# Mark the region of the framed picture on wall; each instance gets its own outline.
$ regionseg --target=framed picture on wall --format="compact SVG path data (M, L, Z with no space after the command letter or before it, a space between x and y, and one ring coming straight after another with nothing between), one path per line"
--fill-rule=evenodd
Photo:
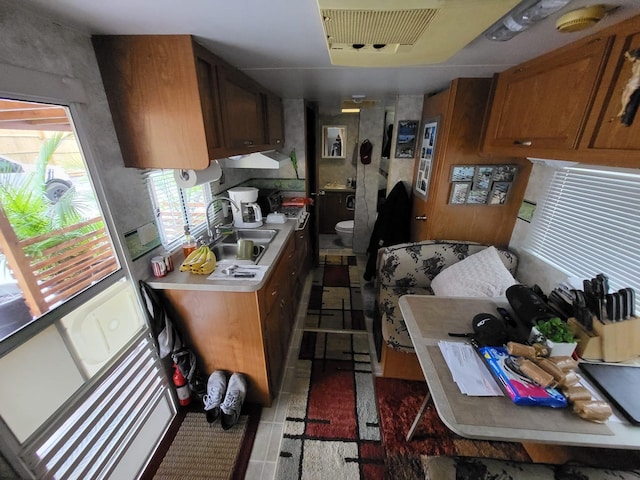
M516 172L518 166L512 165L497 165L494 167L493 178L493 182L513 182Z
M425 198L427 197L430 179L431 167L435 151L437 127L437 121L429 121L424 125L420 152L418 172L416 177L415 192Z
M510 188L511 182L494 182L489 198L489 205L502 205L506 202Z
M483 165L477 167L475 176L473 180L474 184L473 185L473 190L490 190L493 179L494 171L494 166L481 166Z
M470 190L467 196L466 204L475 204L477 205L486 204L489 196L489 190L476 190L474 185L474 189Z
M452 184L451 192L449 202L451 204L465 204L467 199L468 192L470 191L471 186L471 182L457 182Z
M451 180L453 182L469 182L473 181L475 174L476 170L476 166L472 165L456 165L452 167Z
M413 158L415 154L415 147L419 121L417 120L405 120L398 122L398 130L396 140L396 147L395 158Z

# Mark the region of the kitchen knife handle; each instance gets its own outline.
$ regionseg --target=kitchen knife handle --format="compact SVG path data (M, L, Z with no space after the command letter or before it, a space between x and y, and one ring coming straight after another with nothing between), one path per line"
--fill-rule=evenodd
M629 316L631 317L635 317L635 304L636 300L635 291L633 288L626 288L628 297L629 312Z
M619 297L622 304L622 308L620 314L620 318L623 319L628 319L630 310L629 305L629 299L627 290L623 288L624 289L621 289L617 292Z
M609 293L609 280L607 276L605 274L601 273L596 275L596 279L598 280L600 284L602 289L602 293L605 294Z
M622 320L626 318L626 314L624 313L625 309L625 305L623 296L618 293L614 293L613 295L616 302L616 309L617 311L616 320Z
M617 305L613 294L606 294L605 298L607 318L611 321L615 321L616 317L616 309Z

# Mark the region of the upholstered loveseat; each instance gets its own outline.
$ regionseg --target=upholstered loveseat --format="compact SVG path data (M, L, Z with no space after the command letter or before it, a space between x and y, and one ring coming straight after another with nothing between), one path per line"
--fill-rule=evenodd
M378 357L383 362L383 375L407 378L401 374L394 374L386 371L385 351L391 354L401 352L415 355L412 343L398 305L399 297L406 294L433 295L431 282L439 273L454 264L489 247L475 242L453 241L430 241L406 243L385 247L378 251L375 285L376 300L375 304L374 335ZM518 264L518 257L507 249L496 249L500 259L511 275L515 276Z

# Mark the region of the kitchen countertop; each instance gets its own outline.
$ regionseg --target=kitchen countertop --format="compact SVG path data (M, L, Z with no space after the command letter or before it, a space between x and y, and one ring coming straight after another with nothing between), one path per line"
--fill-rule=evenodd
M145 280L153 289L180 290L221 291L244 292L251 292L259 290L265 284L272 272L277 261L284 252L283 248L286 242L295 229L296 220L288 220L283 224L265 224L257 229L268 229L277 230L277 234L273 238L257 265L268 267L262 279L258 281L250 279L208 280L208 275L199 275L188 272L179 272L179 266L183 259L181 251L174 257L174 270L162 278L151 277ZM227 267L230 263L226 262L216 266L216 269Z

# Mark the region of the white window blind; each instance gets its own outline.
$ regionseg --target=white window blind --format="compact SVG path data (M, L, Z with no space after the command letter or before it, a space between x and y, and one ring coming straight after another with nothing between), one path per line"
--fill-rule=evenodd
M592 278L600 272L609 276L611 289L616 290L630 286L640 293L640 209L640 174L635 170L609 170L597 167L571 167L557 170L551 180L545 200L536 212L527 246L532 253L569 275L584 279ZM640 302L637 297L636 310Z
M173 170L148 170L143 173L143 177L147 185L155 212L162 243L165 248L172 250L179 247L184 239L184 225L188 225L191 234L197 237L206 231L206 208L212 197L210 185L205 184L186 189L179 188L175 182ZM211 217L212 222L216 222L220 219ZM216 212L220 211L220 206L216 205Z

